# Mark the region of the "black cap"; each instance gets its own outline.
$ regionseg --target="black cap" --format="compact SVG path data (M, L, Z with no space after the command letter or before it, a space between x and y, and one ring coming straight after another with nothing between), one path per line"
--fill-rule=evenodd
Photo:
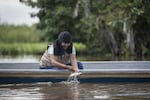
M64 42L65 43L71 43L72 42L72 38L69 32L65 31L63 32L61 32L58 37L58 39L60 43Z

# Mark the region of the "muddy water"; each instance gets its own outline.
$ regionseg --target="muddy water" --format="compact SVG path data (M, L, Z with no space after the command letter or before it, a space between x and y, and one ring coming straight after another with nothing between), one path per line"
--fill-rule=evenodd
M0 85L0 100L117 100L150 100L150 84L146 83L132 84L115 83L115 84L90 83L71 84L66 84L62 82L58 83L53 83L49 82L47 83L41 83L29 84L5 85Z

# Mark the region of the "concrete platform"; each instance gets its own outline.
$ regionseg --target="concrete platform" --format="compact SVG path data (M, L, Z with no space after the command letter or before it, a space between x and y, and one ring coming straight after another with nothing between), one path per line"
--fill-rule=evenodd
M94 61L90 62L82 62L84 66L84 69L80 71L84 73L83 74L79 76L80 83L81 82L150 82L150 61ZM38 62L32 63L11 62L9 62L7 63L0 63L0 84L5 84L20 83L24 83L43 82L54 82L65 81L69 75L71 73L65 70L47 69L39 69L39 64Z

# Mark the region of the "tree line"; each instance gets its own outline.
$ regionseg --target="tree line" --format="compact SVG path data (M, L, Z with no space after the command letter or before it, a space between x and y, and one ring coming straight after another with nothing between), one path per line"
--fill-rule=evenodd
M138 56L149 55L150 53L150 12L149 14L150 8L150 0L35 0L19 0L29 6L34 7L39 9L39 13L32 13L31 16L33 17L37 16L40 21L37 25L37 29L43 30L43 34L45 38L43 40L53 41L61 31L70 31L73 36L74 41L83 43L87 45L88 49L88 53L103 54L111 54L117 56L121 55L126 56Z

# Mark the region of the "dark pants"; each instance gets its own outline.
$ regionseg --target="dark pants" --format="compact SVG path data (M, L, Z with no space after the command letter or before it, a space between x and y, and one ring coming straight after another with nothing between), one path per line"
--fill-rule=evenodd
M63 68L59 68L54 66L40 66L40 69L61 69ZM83 64L81 62L77 62L78 68L79 69L83 69ZM71 63L67 63L69 64L65 64L67 65L71 65Z

